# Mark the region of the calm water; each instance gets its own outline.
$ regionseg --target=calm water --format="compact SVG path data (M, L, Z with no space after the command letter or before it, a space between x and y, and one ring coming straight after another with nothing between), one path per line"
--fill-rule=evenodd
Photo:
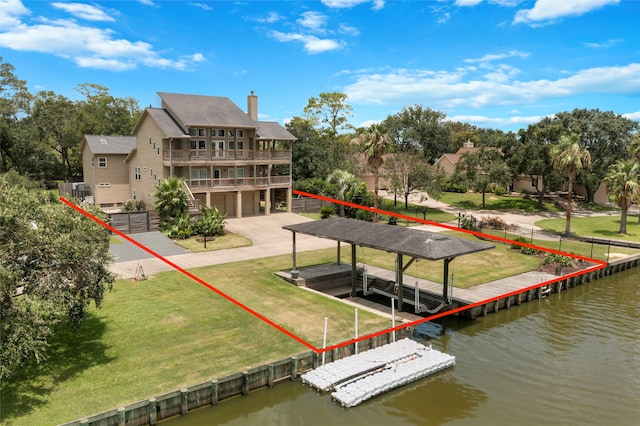
M418 329L422 337L432 342L434 348L456 356L456 366L450 370L372 399L352 409L343 409L328 397L311 390L298 382L280 382L271 390L256 391L245 397L238 397L163 424L168 426L227 425L536 425L640 425L640 307L640 269L636 268L549 297L471 321L452 318L437 324L429 324Z

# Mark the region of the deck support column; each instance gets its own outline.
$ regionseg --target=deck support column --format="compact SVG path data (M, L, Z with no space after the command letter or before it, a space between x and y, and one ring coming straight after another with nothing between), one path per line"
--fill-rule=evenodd
M397 254L396 271L397 278L398 294L397 292L398 300L398 311L403 313L403 255L399 253Z
M443 275L444 273L443 280L443 292L442 296L443 300L447 302L447 304L450 303L449 296L448 298L449 292L449 263L454 259L452 258L448 258L444 259L444 266L443 271L444 269Z
M292 264L291 277L296 280L299 276L299 272L297 269L296 247L296 232L292 231Z
M356 297L357 293L356 288L357 275L356 262L356 246L355 244L351 244L351 297Z

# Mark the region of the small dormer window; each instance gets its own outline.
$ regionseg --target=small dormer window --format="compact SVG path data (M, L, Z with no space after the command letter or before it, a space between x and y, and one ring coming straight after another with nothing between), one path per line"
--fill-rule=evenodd
M107 145L107 140L104 138L100 138L100 143L104 145Z

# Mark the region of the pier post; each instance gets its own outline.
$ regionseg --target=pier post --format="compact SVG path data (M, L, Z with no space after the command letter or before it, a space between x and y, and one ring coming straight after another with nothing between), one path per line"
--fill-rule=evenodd
M212 380L211 383L211 405L213 406L217 404L219 397L219 384L218 380Z
M272 388L274 384L275 368L273 363L272 363L268 365L268 369L267 384L269 388Z
M247 370L243 370L245 371L242 371L242 377L241 394L244 396L248 395L249 391L249 373Z
M156 399L152 397L147 401L149 401L148 408L149 424L153 426L154 425L156 425L157 421L157 410Z
M125 407L119 407L117 410L117 418L118 426L124 426L126 422L126 414Z
M181 399L181 407L180 411L181 415L184 415L188 413L188 389L183 389L180 391Z
M295 381L296 379L297 381L298 371L298 358L297 356L293 356L291 357L292 361L292 365L291 380Z

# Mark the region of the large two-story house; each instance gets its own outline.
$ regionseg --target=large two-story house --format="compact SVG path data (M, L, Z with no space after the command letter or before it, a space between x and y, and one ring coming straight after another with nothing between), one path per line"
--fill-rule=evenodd
M228 98L224 97L177 94L160 92L161 108L146 108L133 129L135 146L126 157L130 192L127 199L144 201L148 209L152 209L155 202L154 193L161 180L174 176L183 179L190 197L200 203L210 207L214 206L229 217L241 217L245 215L269 214L277 205L291 206L291 174L292 144L296 138L278 123L258 121L258 100L252 91L247 100L247 113L243 111ZM128 200L110 200L117 204Z

